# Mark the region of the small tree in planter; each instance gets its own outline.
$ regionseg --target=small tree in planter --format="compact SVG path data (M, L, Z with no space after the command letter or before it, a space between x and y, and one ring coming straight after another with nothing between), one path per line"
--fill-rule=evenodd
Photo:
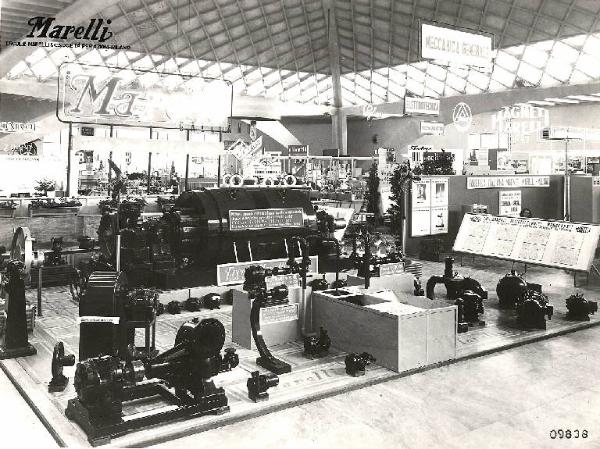
M367 181L366 204L366 209L368 213L374 214L374 225L377 225L381 220L381 213L379 204L380 202L380 197L379 186L380 182L377 171L377 164L373 163L369 171L369 175Z
M36 191L43 192L43 196L47 197L49 196L49 192L52 192L52 196L56 188L56 184L54 181L47 178L42 179L37 181L37 185L35 188Z

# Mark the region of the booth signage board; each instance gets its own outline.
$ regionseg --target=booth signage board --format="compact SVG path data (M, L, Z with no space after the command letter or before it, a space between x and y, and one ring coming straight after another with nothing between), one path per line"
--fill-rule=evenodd
M412 114L433 115L437 116L440 112L440 99L431 98L405 97L404 102L404 114Z
M411 198L411 236L415 237L419 236L448 233L448 193L449 179L444 177L426 177L422 176L420 181L412 181Z
M298 273L293 273L289 274L268 276L265 277L265 282L267 290L270 290L278 286L284 285L287 287L298 287L300 284L300 277Z
M444 124L437 122L432 122L420 121L420 133L426 135L435 135L439 136L444 135Z
M36 132L36 122L26 122L0 121L0 132L5 133L21 133Z
M267 209L235 210L229 210L229 231L261 230L275 228L285 228L302 227L304 224L303 208L271 208Z
M423 23L421 27L421 57L424 59L431 59L448 62L452 64L482 67L489 67L492 63L492 37L455 30Z
M309 155L309 145L288 145L288 155L291 157L305 157Z
M217 286L236 285L243 284L245 279L245 269L253 265L258 265L264 268L282 268L287 266L288 258L283 258L279 259L274 259L255 261L241 262L217 265ZM309 268L309 272L318 273L318 256L310 256L311 264ZM295 258L298 263L302 262L302 258Z
M260 309L260 315L259 320L261 325L298 320L299 318L299 308L297 303L291 303L293 304L288 304L272 306Z
M550 176L544 176L532 175L530 176L487 176L467 177L467 189L498 188L513 188L536 187L549 187L550 183Z
M380 277L404 273L405 272L404 267L404 262L399 262L397 263L391 263L383 264L379 266L379 275Z
M521 210L522 206L522 194L521 190L513 190L509 191L499 191L499 215L502 216L516 217L520 215Z
M222 80L170 73L71 63L64 63L59 66L57 112L58 119L63 122L178 129L228 129L232 110L233 89L231 83Z
M535 219L503 217L468 213L464 216L453 247L453 251L502 259L575 271L590 271L600 234L600 225L585 224Z

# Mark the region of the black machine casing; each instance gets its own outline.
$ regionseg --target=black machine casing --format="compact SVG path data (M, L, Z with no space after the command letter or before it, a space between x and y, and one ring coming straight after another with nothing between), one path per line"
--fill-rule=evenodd
M86 293L80 300L79 309L81 321L80 329L79 360L83 360L101 355L118 355L120 342L119 326L110 322L101 322L88 317L123 317L123 310L122 291L126 288L127 282L124 273L108 272L94 272L90 276Z
M200 265L235 262L234 241L237 248L239 260L257 260L287 257L284 239L293 236L303 236L315 232L317 228L316 215L307 192L300 189L284 188L219 188L199 191L185 192L176 200L173 211L165 213L163 220L167 220L168 236L172 253L178 261L186 258ZM230 230L229 217L229 210L273 209L274 208L303 208L303 227L286 227L257 230ZM251 244L252 259L248 249L249 240Z

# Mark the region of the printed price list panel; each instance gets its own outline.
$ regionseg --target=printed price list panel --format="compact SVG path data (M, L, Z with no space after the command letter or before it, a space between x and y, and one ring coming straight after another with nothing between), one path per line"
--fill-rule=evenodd
M231 231L254 230L259 230L273 228L303 227L303 208L272 208L270 209L238 210L229 210L229 226Z
M589 271L600 236L600 225L585 224L535 219L504 217L477 214L465 214L455 241L453 250L457 252L493 257L531 264L553 267L576 271Z

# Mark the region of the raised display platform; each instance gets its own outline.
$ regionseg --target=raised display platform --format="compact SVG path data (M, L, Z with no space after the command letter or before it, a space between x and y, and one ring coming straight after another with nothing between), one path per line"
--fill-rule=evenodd
M345 374L343 352L333 349L328 357L313 360L305 359L301 342L295 342L271 348L274 355L292 366L292 372L280 376L280 385L269 390L269 401L254 403L247 398L246 381L252 371L259 369L255 363L257 353L231 343L232 306L224 304L219 310L182 313L178 315L162 315L157 319L156 347L161 351L171 347L177 330L183 322L193 317L215 317L223 323L227 331L226 347L234 346L240 357L240 366L214 378L216 385L225 387L231 411L222 415L201 417L154 426L151 431L138 431L112 440L115 446L146 446L228 424L410 374L451 362L444 362L398 373L375 364L367 367L366 376L354 378ZM86 436L77 425L67 419L64 413L68 399L76 397L72 381L75 367L64 367L71 381L64 393L47 393L53 346L58 341L64 341L66 352L78 354L79 329L76 324L78 308L66 287L51 287L43 290L44 316L38 319L30 340L39 353L30 357L1 361L0 365L60 445L72 446L89 446ZM459 267L461 274L473 276L490 290L490 299L486 301L485 327L472 327L469 332L457 335L455 362L473 357L600 324L600 314L592 315L590 323L565 320L566 311L564 299L573 292L570 275L561 271L536 268L528 271L528 280L542 283L556 311L546 330L525 331L517 328L514 312L498 309L494 290L497 280L510 268L510 264L496 263L491 267L478 259L473 267ZM444 271L441 263L423 262L424 279ZM146 402L124 411L129 415L155 408L158 404ZM600 287L600 282L596 279L583 291L589 299L594 300ZM163 293L163 301L172 296L181 299L187 296L187 290ZM37 292L30 290L26 294L29 302L35 302ZM443 286L435 295L443 299Z

